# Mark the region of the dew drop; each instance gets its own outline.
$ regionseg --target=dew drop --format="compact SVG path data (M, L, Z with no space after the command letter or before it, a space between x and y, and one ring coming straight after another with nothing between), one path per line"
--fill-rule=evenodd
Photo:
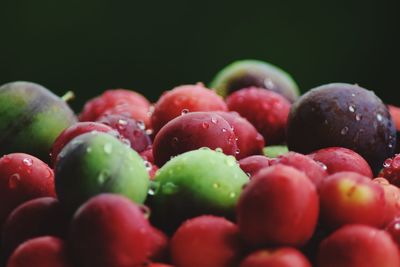
M222 128L222 130L220 130L224 133L228 131L227 130L226 128Z
M215 149L216 152L222 153L223 151L223 149L218 147L218 148Z
M240 154L240 149L236 149L235 153L236 155Z
M247 172L246 171L246 175L250 178L251 177L251 173Z
M97 178L97 180L99 184L103 184L109 177L110 175L109 171L105 170L102 170L99 174Z
M112 150L112 144L108 143L106 143L103 147L104 152L107 154L111 154Z
M349 129L347 126L343 128L340 133L342 134L340 135L346 135L348 133Z
M137 121L137 125L141 130L145 130L145 124L142 120L138 120L140 121Z
M209 128L209 124L207 122L203 122L202 125L203 130L204 129L208 129Z
M28 158L25 158L21 161L23 161L23 164L29 167L33 165L33 163L32 159Z
M218 122L217 118L213 117L212 116L211 121L214 125L215 124Z
M383 119L382 115L378 113L376 116L377 119L380 123Z
M355 121L360 121L362 119L362 115L360 114L356 114L355 119L357 120Z
M231 192L229 195L230 198L235 198L236 197L236 193L235 192Z
M266 78L264 81L264 83L265 87L271 90L275 88L275 84L270 78Z
M117 124L117 128L120 130L125 130L128 123L127 121L123 119L119 119Z
M348 109L349 109L349 111L353 113L354 111L355 113L355 107L351 105L350 105Z
M391 144L388 145L389 148L393 148L393 145Z
M145 160L144 163L146 170L149 171L152 169L152 164L148 161Z
M87 147L86 150L87 153L91 153L92 152L92 148L91 147Z
M184 109L181 111L181 115L184 115L190 112L189 111L188 109Z
M121 141L123 144L129 147L131 146L131 144L130 140L126 138L122 138Z
M155 195L158 191L160 187L160 183L158 182L153 182L155 181L151 182L148 193L150 195Z
M8 182L8 187L11 189L13 189L17 187L19 182L21 181L21 178L19 174L17 173L15 173L9 177Z
M353 93L350 95L353 97L357 96Z
M325 164L319 161L315 161L322 167L323 170L327 171L328 168L327 167Z
M392 159L390 158L388 159L386 159L383 164L384 169L385 168L390 167L391 163L392 163Z
M154 129L148 129L144 132L148 135L152 135L154 131L152 130Z

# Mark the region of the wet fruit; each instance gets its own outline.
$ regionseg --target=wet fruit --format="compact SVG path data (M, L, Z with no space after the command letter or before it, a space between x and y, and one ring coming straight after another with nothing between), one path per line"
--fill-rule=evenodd
M149 128L150 124L150 104L148 100L142 95L134 91L123 89L112 89L106 91L101 95L89 100L85 105L79 117L80 121L95 121L103 115L108 115L113 114L124 115L132 118L136 120L140 120L144 122Z
M55 237L47 236L45 237L40 237L29 240L19 246L12 255L7 263L7 267L31 267L35 266L46 267L72 267L72 266L67 256L67 250L66 245L63 240Z
M235 134L237 141L237 152L235 156L238 160L249 156L262 154L262 150L265 145L265 141L263 137L249 121L242 117L236 112L224 112L218 111L214 113L219 115L225 119L231 126Z
M79 135L95 131L108 133L115 136L118 136L118 132L115 131L110 127L101 123L93 122L78 122L65 129L57 138L54 143L50 154L51 158L52 166L54 166L57 160L59 154L66 144L68 144L71 140Z
M387 108L379 98L372 92L355 85L340 83L334 83L321 86L311 90L302 96L292 107L288 122L288 145L290 150L306 154L322 148L339 146L351 149L358 153L365 158L375 173L379 171L384 160L394 154L396 143L396 129Z
M167 91L163 93L157 102L154 107L154 111L151 117L152 126L156 134L167 122L185 113L199 111L227 111L227 107L223 99L214 92L208 89L203 84L199 83L195 85L184 85L176 87L170 91Z
M73 211L91 197L97 194L104 193L117 193L125 196L138 203L143 203L146 198L149 184L149 176L142 158L133 150L109 134L97 132L93 132L78 136L65 146L60 153L55 169L56 189L59 200L69 211Z
M267 250L267 249L256 251L247 256L241 263L239 267L301 267L311 267L311 265L305 256L299 251L293 248L287 247L280 248L273 250Z
M325 166L327 173L332 174L345 171L350 172L355 172L370 178L373 178L373 174L371 168L364 158L360 155L352 150L346 148L340 147L329 147L327 148L323 148L312 153L307 155L315 161L320 163Z
M210 84L210 87L214 89L220 95L224 97L238 90L253 86L267 89L283 95L285 97L291 102L295 101L299 95L299 90L297 85L290 75L285 72L281 69L269 63L257 60L241 60L232 63L224 68L218 73Z
M328 174L326 171L326 165L320 164L306 156L299 153L294 152L290 152L279 156L275 159L271 160L271 165L280 164L293 167L303 172L314 184L317 188L320 183Z
M242 89L230 95L226 100L229 110L238 112L243 117L253 124L257 131L262 134L267 144L274 145L280 144L286 140L285 134L287 121L290 108L290 103L285 98L278 94L271 91L261 89L259 88L251 87L249 88Z
M389 181L390 183L400 187L400 154L398 154L391 158L386 159L383 165L383 168L379 174L379 177L383 177Z
M388 233L369 226L359 225L348 225L341 228L332 234L321 243L318 255L317 266L322 267L362 267L366 266L371 267L396 267L400 266L400 261L398 249L396 245Z
M161 166L171 158L185 152L198 149L202 147L207 147L213 149L221 149L223 153L234 156L239 152L237 145L236 136L230 124L222 117L212 112L192 112L176 118L167 123L156 135L153 146L153 150L154 160L157 166Z
M37 158L27 154L19 153L14 153L3 156L0 160L0 227L14 208L15 208L24 202L33 199L41 197L55 197L54 176L52 169L46 164Z
M141 121L137 121L131 118L127 117L123 115L104 115L98 119L98 122L109 126L118 132L121 136L121 140L131 147L131 148L140 153L147 149L151 146L151 141L150 136L146 133L145 128L145 124Z
M320 185L319 188L321 215L321 220L327 228L335 229L346 224L357 223L364 224L376 227L380 227L384 224L385 209L386 203L383 189L369 178L353 172L339 172L325 178Z
M226 267L237 266L241 253L240 238L237 226L224 218L215 216L204 215L186 221L176 231L171 240L171 255L172 261L176 266L185 267L198 267L202 266L213 267Z
M75 264L81 267L126 267L141 266L147 262L150 254L151 234L152 229L140 207L125 197L111 194L103 194L94 197L84 204L75 214L71 224L69 239L71 246L71 254Z
M14 250L17 246L30 239L43 236L54 236L64 238L66 234L69 221L69 218L65 215L61 206L57 199L49 197L44 197L31 200L24 203L19 206L12 212L3 226L2 237L2 254L7 258Z
M258 155L254 155L256 156L245 157L247 158L242 159L239 161L240 167L251 179L258 171L271 165L271 159L268 158L264 156Z
M157 226L170 231L176 228L182 222L186 219L198 216L204 214L209 214L221 216L233 217L235 206L244 184L248 181L248 177L240 168L234 157L225 155L223 153L207 149L201 149L193 151L187 152L172 159L159 169L155 177L156 186L149 204L153 212L151 218Z
M237 210L237 220L241 235L247 244L253 247L274 246L300 246L305 244L312 236L316 227L319 210L318 195L315 187L307 176L303 173L291 167L281 165L277 165L260 170L253 178L245 188L239 199Z
M0 87L0 156L6 154L16 152L22 152L33 155L48 163L49 161L49 151L54 141L63 130L73 124L76 120L75 116L73 112L64 101L42 86L34 83L26 82L11 82Z

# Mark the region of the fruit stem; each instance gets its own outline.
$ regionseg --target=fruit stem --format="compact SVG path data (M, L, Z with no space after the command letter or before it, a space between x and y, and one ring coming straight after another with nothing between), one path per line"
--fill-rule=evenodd
M75 95L73 91L69 91L65 93L61 98L64 102L69 102L75 98Z

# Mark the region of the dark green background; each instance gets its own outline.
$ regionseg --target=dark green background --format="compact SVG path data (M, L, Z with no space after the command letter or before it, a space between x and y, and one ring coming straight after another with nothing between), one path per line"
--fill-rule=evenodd
M342 82L357 83L374 91L386 101L400 105L400 100L396 95L399 89L400 34L399 1L253 1L191 1L65 0L0 0L0 83L18 80L34 81L42 84L59 94L73 89L79 98L72 104L76 110L80 109L84 101L108 88L122 87L135 89L155 101L161 92L180 84L201 81L208 82L221 67L237 59L252 58L269 61L288 71L298 82L303 92L315 86L331 82Z

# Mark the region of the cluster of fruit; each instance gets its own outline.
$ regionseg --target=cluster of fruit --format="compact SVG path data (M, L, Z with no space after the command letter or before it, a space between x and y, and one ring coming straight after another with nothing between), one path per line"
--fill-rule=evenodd
M320 86L301 96L294 80L279 68L261 61L245 60L231 64L218 73L208 89L202 83L180 86L164 93L154 105L137 92L121 89L109 90L86 103L78 119L65 102L40 85L27 82L14 82L0 86L0 225L1 229L0 264L9 267L72 267L169 267L308 267L314 265L320 267L400 267L400 158L396 135L400 128L400 109L383 103L374 93L356 85L337 83Z

